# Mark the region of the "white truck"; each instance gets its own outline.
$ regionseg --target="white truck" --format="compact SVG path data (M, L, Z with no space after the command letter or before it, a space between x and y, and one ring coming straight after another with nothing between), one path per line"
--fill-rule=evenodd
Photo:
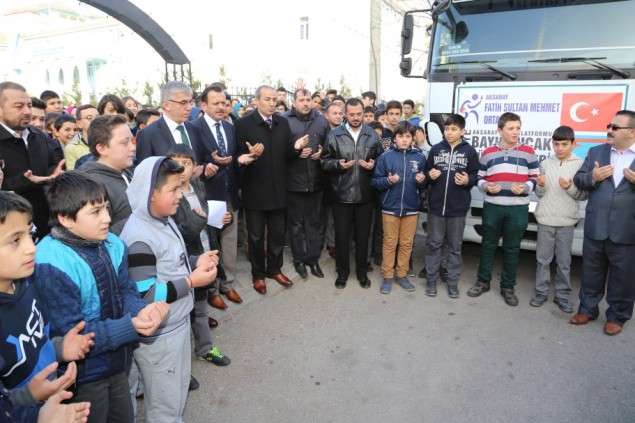
M560 125L569 125L575 130L578 147L573 151L583 159L590 147L606 141L606 126L617 111L624 109L635 110L635 32L629 30L635 7L635 1L555 0L445 0L434 4L432 9L406 12L402 34L402 75L411 77L412 58L411 47L416 31L415 18L419 13L431 19L432 23L428 28L429 40L427 67L424 76L427 80L427 92L423 122L430 146L440 141L443 133L443 122L449 113L459 113L467 119L466 139L480 152L499 140L497 129L498 116L505 112L518 113L522 120L522 141L532 146L541 160L552 154L551 137L553 130ZM483 195L474 187L470 212L467 216L464 240L481 242ZM521 245L525 249L535 249L537 227L533 212L537 199L534 195L530 208L529 225ZM585 203L581 203L579 212L581 220L576 227L572 252L581 256Z

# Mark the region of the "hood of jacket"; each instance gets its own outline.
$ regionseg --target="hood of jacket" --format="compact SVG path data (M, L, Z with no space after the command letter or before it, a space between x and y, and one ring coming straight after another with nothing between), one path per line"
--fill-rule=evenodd
M156 187L158 171L160 166L163 161L167 160L167 157L159 156L153 156L145 159L136 167L134 176L127 189L126 192L132 211L139 219L152 221L157 220L163 223L167 223L167 218L153 215L150 208L152 194Z
M120 171L116 169L106 165L100 163L96 161L87 161L81 166L81 170L87 173L98 174L118 179L118 180L122 178L122 174L125 174L129 179L133 178L131 172L127 169Z

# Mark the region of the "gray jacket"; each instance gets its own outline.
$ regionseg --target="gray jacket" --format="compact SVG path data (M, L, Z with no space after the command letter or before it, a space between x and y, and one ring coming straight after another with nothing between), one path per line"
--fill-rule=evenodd
M150 210L150 200L156 185L156 174L159 166L167 157L148 157L135 169L135 175L126 192L132 209L132 214L128 220L120 236L129 249L129 271L131 279L136 282L142 297L149 303L166 299L170 304L170 311L167 319L152 337L143 340L152 339L165 335L187 323L190 312L193 308L193 295L187 284L186 277L190 272L197 257L188 257L184 241L171 217L153 216Z

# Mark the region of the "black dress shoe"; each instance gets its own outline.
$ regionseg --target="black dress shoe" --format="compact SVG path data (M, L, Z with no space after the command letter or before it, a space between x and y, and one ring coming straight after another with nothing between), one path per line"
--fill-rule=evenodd
M308 275L305 264L300 262L301 263L294 263L294 267L296 272L299 275L304 279L305 279L309 276Z
M319 278L323 278L325 276L324 275L318 263L315 264L310 264L309 267L312 275L313 275Z
M365 289L366 289L370 288L371 284L371 283L366 274L358 274L357 277L361 287Z
M342 289L346 287L347 280L346 279L342 277L338 277L335 282L335 287L338 289Z

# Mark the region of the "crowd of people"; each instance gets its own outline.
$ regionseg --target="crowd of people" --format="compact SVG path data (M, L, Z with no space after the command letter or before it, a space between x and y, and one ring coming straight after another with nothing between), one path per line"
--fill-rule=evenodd
M458 298L462 272L461 245L473 186L484 192L483 237L477 279L466 295L477 297L490 290L495 254L502 238L503 258L499 292L508 306L519 305L514 289L522 236L527 227L531 191L540 197L535 213L538 226L536 285L530 304L538 308L548 300L554 255L557 265L554 301L563 312L572 313L570 269L573 232L578 220L578 202L587 198L582 276L578 310L569 322L580 326L597 318L605 291L608 305L604 333L616 336L632 316L635 287L628 279L635 264L635 230L624 224L635 208L635 111L618 111L607 126L607 143L590 149L584 161L573 154L576 134L566 125L553 130L553 154L540 164L532 148L521 141L521 116L504 112L498 120L499 141L479 154L465 139L466 118L451 113L444 123L444 139L424 154L425 137L412 100L391 101L377 108L375 92L345 99L334 90L312 93L303 86L292 92L262 84L246 105L231 97L222 83L214 83L197 94L184 82L170 81L162 88L160 110L140 105L135 99L105 95L97 106L86 104L64 110L58 94L45 90L39 98L29 97L25 88L13 82L0 83L0 330L4 341L0 350L2 421L93 422L134 422L137 401L142 395L147 422L181 422L188 392L200 385L191 373L191 333L194 338L194 358L224 367L232 362L213 342L211 331L219 323L208 315L208 306L221 309L243 302L235 287L240 238L250 263L253 289L265 296L268 278L288 288L293 280L283 273L283 248L289 244L295 272L302 278L325 278L319 262L323 250L335 259L335 289L345 289L351 272L349 248L354 241L354 275L362 288L370 288L373 265L381 267L380 293L389 294L394 286L414 292L412 255L415 234L424 199L427 207L425 267L418 275L426 279L425 295L437 296L439 281L445 282L449 298Z

